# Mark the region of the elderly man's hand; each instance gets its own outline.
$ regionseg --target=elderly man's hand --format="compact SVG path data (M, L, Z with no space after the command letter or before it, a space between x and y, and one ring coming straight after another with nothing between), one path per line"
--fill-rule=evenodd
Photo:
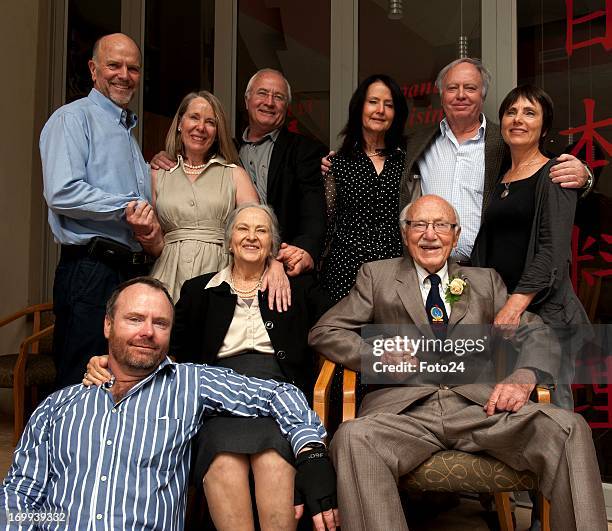
M157 170L162 169L167 171L173 168L177 164L177 160L172 160L167 152L161 151L154 156L150 161L150 165L152 169Z
M518 412L527 402L531 393L535 387L536 383L536 377L533 370L522 368L517 370L501 382L495 386L484 408L488 417L492 415L496 412L501 412L505 411L512 412Z
M304 501L312 517L313 523L317 531L334 530L340 525L340 518L337 507L336 486L336 475L328 455L327 449L321 445L320 447L303 449L299 453L296 459L295 496L295 518L299 519L304 514Z
M412 355L410 351L404 350L399 350L389 351L385 350L380 359L382 364L387 365L399 366L404 363L411 365L414 369L414 373L408 370L391 372L390 370L386 373L389 377L389 378L398 382L402 382L416 373L416 369L419 365L419 361L417 357Z
M571 154L562 154L557 159L557 163L551 167L550 173L550 177L554 183L558 183L561 187L570 188L582 188L586 183L589 176L587 171L582 162Z
M321 172L323 176L326 176L329 172L331 168L331 162L330 157L334 157L335 153L334 151L330 151L329 154L321 159Z

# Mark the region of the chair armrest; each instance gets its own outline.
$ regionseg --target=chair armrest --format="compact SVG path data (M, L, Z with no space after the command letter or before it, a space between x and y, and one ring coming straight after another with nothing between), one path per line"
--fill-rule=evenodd
M320 418L324 426L328 427L329 407L329 395L331 390L331 386L335 370L336 364L329 360L325 359L322 365L317 379L315 384L313 396L313 408Z
M53 333L54 325L50 325L36 333L29 336L23 340L20 346L18 357L14 369L14 376L15 382L24 380L25 375L25 369L29 352L28 346L38 341L44 337Z
M1 327L21 317L38 312L49 311L53 309L53 304L49 302L50 303L43 303L29 306L18 311L0 320L0 327Z
M545 404L543 403L549 404L551 401L550 393L550 389L548 387L538 386L536 387L537 401L538 403Z
M356 372L345 367L343 374L343 421L354 419L356 416L357 398L356 394L357 376Z

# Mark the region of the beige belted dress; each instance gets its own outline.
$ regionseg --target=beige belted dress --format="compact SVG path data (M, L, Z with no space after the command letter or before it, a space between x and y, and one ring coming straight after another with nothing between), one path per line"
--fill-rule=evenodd
M234 164L228 164L221 156L214 156L206 165L193 183L184 172L183 162L180 156L177 166L169 171L159 170L157 174L156 191L156 209L164 236L164 247L150 274L165 284L175 302L179 299L181 285L187 280L205 273L219 271L229 264L229 256L223 246L223 238L226 219L235 206L235 187L232 175Z

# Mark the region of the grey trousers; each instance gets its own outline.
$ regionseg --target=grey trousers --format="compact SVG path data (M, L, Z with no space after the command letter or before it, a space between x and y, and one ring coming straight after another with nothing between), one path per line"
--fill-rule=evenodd
M554 406L529 403L516 413L500 413L487 417L482 407L449 390L440 390L412 405L403 414L377 413L342 423L331 444L331 450L338 477L338 499L344 531L399 531L408 529L402 509L397 486L398 480L439 450L452 449L470 452L483 451L518 470L530 470L538 474L541 492L551 501L551 527L556 531L572 530L607 531L605 508L599 470L589 427L582 417Z

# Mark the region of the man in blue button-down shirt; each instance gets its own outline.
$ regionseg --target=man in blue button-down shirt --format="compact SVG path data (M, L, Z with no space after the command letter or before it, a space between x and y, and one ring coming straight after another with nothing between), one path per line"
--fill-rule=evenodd
M142 276L120 286L109 299L104 329L109 345L108 363L114 379L101 387L72 386L52 394L34 412L16 449L13 464L0 490L0 527L50 529L144 529L170 531L184 529L185 489L190 459L190 440L197 432L205 415L227 412L245 417L272 416L292 446L297 458L296 488L304 495L318 530L335 529L338 514L335 508L335 477L321 440L326 434L316 414L310 410L302 393L292 385L242 376L228 369L187 364L174 364L166 357L173 318L172 301L160 281Z
M94 86L88 96L61 107L50 117L41 134L40 147L43 166L44 193L49 209L49 223L56 241L62 245L60 262L56 271L54 287L54 310L56 317L54 341L54 351L58 369L58 387L79 382L90 355L106 352L106 344L101 332L105 303L113 289L124 280L144 273L148 259L134 235L141 237L143 228L129 225L126 215L145 210L153 216L149 172L138 145L131 132L136 124L136 117L127 107L137 89L140 78L140 52L134 41L121 33L102 37L95 45L89 65Z

